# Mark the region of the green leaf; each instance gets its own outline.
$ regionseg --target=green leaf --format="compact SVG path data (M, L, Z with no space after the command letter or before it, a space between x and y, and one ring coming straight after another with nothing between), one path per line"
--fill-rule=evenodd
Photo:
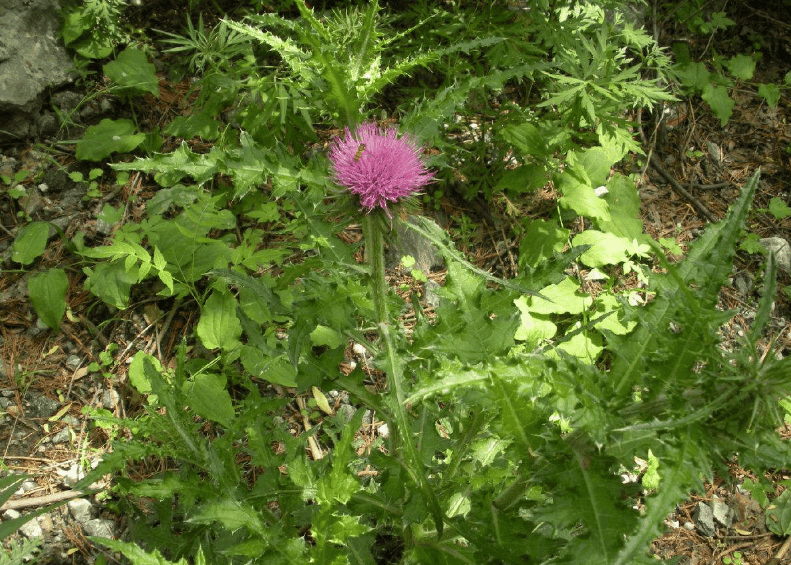
M209 373L202 373L195 376L192 382L186 382L183 386L187 404L199 415L209 420L220 423L228 429L235 415L231 399L227 389L226 379L221 375Z
M43 254L49 237L50 227L47 222L36 221L29 224L20 229L11 247L12 253L11 257L12 261L26 265L30 264L38 257Z
M169 561L163 556L156 549L149 553L144 550L134 543L115 540L93 536L88 537L93 542L107 547L114 551L122 554L127 558L135 565L188 565L190 562L183 558L176 562ZM196 564L204 560L202 550L198 548L198 554L196 557Z
M579 257L585 264L591 267L599 267L618 264L625 261L637 250L647 254L651 247L638 245L628 239L611 234L595 230L586 230L572 239L572 246L591 246Z
M62 269L51 269L43 273L39 274L31 278L28 282L28 290L31 303L42 322L52 329L58 331L61 320L66 310L66 303L65 299L69 284L68 278Z
M772 197L768 205L768 210L776 219L781 220L791 216L791 208L782 199L777 197Z
M555 252L561 252L568 241L570 231L562 227L555 221L548 221L539 219L529 221L520 244L519 262L520 266L536 267L541 262L552 258Z
M318 325L310 334L312 344L315 346L326 346L332 349L334 349L346 343L346 338L337 331L332 328L322 325Z
M221 292L214 290L204 304L201 313L200 319L197 326L197 334L207 349L218 349L229 350L237 348L240 344L239 340L242 330L236 311L237 303L235 298L227 291Z
M296 379L297 372L293 365L284 356L276 357L270 357L264 354L259 348L246 345L244 345L241 352L241 360L244 367L251 375L258 377L277 385L288 387L297 387Z
M109 56L112 52L114 47L114 43L112 39L109 35L97 33L90 33L87 38L78 41L72 44L71 48L77 51L77 53L86 58L93 59L103 59Z
M511 144L524 155L535 157L552 155L553 149L548 147L546 140L546 136L534 125L530 123L522 124L511 124L500 130L499 134L506 142Z
M540 292L550 300L544 300L534 297L530 297L528 301L529 312L536 314L580 314L586 310L592 305L593 301L589 294L580 292L580 288L578 284L571 279L567 277L560 282L546 287Z
M759 84L758 89L758 94L765 99L768 105L773 108L776 108L780 98L781 92L779 87L775 84L768 83L770 84Z
M787 489L774 500L766 510L766 525L776 535L785 537L791 535L791 490Z
M721 121L721 126L725 126L728 122L732 114L732 110L735 102L728 96L728 90L724 87L711 84L707 84L701 95L702 99L710 106L713 112Z
M701 91L710 84L710 74L703 63L697 62L684 65L678 72L680 78L685 85L693 88L698 91Z
M750 56L741 54L735 56L727 61L726 66L731 74L738 79L743 80L750 80L753 76L755 68L755 61Z
M598 227L603 231L617 235L630 240L642 241L648 237L643 234L643 223L640 217L640 208L641 202L639 193L633 181L624 175L616 174L608 181L606 187L609 193L603 196L608 205L611 217L609 221L598 221Z
M84 268L83 270L88 277L85 284L86 288L103 301L119 309L127 308L132 284L137 284L139 269L135 266L127 270L124 260L119 259L109 262L100 262L93 268Z
M131 93L135 92L142 93L148 92L159 98L158 78L155 73L155 66L150 63L143 52L133 47L129 47L117 55L116 60L104 65L103 70L105 75L111 79L125 92Z
M98 125L88 127L82 139L76 143L76 157L80 160L99 161L116 152L129 152L135 149L145 139L145 134L141 133L135 134L136 127L132 121L127 119L113 120L104 118Z
M151 379L157 375L149 375L147 371L162 372L162 367L159 361L154 357L142 351L138 351L133 357L129 367L129 373L128 371L129 380L133 387L141 394L148 394L152 392L152 388Z

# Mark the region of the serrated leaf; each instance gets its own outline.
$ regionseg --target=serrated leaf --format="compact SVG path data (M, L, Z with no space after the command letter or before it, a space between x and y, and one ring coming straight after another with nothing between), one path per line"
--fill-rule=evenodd
M155 73L155 66L148 61L146 54L132 46L123 51L112 61L103 67L104 74L111 79L124 91L144 93L149 92L155 96L159 96L158 78Z
M62 269L51 269L43 273L39 274L31 278L28 282L28 292L32 304L41 321L50 328L57 331L66 309L66 303L65 299L69 284L68 278Z
M184 391L187 404L199 415L209 420L220 423L228 429L235 415L230 395L227 390L226 379L221 375L210 373L202 373L195 376L193 380L184 384Z
M183 558L176 562L169 561L156 550L151 552L147 552L134 543L115 540L93 536L88 537L93 542L107 547L114 551L122 554L127 558L135 565L188 565L190 562ZM203 558L203 552L199 549L196 558L196 564Z
M768 84L760 84L758 87L758 94L765 99L768 105L773 108L776 108L780 98L781 92L780 88L775 84L770 83Z
M113 120L104 118L98 125L88 127L83 136L76 144L76 156L78 160L99 161L116 152L126 153L130 152L139 146L145 138L145 134L141 133L135 134L136 128L133 122L127 119Z
M782 198L774 197L770 199L768 206L769 212L777 219L781 220L791 216L791 209Z
M204 304L201 313L200 319L197 325L197 334L207 349L218 349L231 350L239 346L239 338L242 332L242 328L236 313L237 300L227 291L221 292L214 290Z
M721 126L725 126L728 122L732 114L734 102L728 94L728 90L724 87L707 84L701 95L702 99L710 106L713 112L720 120Z
M726 65L730 73L739 80L750 80L753 76L755 69L755 60L748 55L740 54L733 57L727 61Z
M50 227L47 222L40 222L36 221L29 224L20 229L11 247L12 253L11 257L12 261L26 265L30 264L38 257L43 254L49 237Z

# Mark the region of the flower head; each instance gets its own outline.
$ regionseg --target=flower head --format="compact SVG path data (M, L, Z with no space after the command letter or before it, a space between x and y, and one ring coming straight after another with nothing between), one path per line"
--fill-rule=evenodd
M378 207L382 208L389 217L388 204L415 193L432 179L434 174L427 170L421 159L421 148L407 135L399 137L396 128L380 128L374 123L370 122L359 125L353 134L347 127L343 137L336 138L329 152L329 158L333 165L335 181L360 198L361 207L369 212Z

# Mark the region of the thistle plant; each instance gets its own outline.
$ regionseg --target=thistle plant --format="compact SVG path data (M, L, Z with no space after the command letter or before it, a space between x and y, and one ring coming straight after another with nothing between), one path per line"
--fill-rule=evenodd
M416 193L433 178L434 174L428 171L420 156L420 148L409 135L398 136L396 128L380 128L374 122L359 124L353 133L348 127L343 137L336 140L328 155L333 167L334 180L359 198L361 209L366 212L362 217L366 256L370 265L371 288L379 332L384 345L386 369L394 396L390 401L390 405L411 479L422 492L429 504L438 533L442 533L442 514L437 499L422 471L423 465L412 443L405 402L405 386L401 364L397 359L395 343L390 329L386 298L387 292L384 262L384 215L392 221L392 215L388 208L389 203L395 203Z

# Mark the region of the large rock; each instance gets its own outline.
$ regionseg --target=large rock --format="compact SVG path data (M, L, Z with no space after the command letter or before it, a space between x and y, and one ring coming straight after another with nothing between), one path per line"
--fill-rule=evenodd
M20 140L36 134L34 123L48 88L57 88L71 81L69 72L72 67L72 62L59 36L61 21L59 16L60 8L57 0L0 0L0 142Z

